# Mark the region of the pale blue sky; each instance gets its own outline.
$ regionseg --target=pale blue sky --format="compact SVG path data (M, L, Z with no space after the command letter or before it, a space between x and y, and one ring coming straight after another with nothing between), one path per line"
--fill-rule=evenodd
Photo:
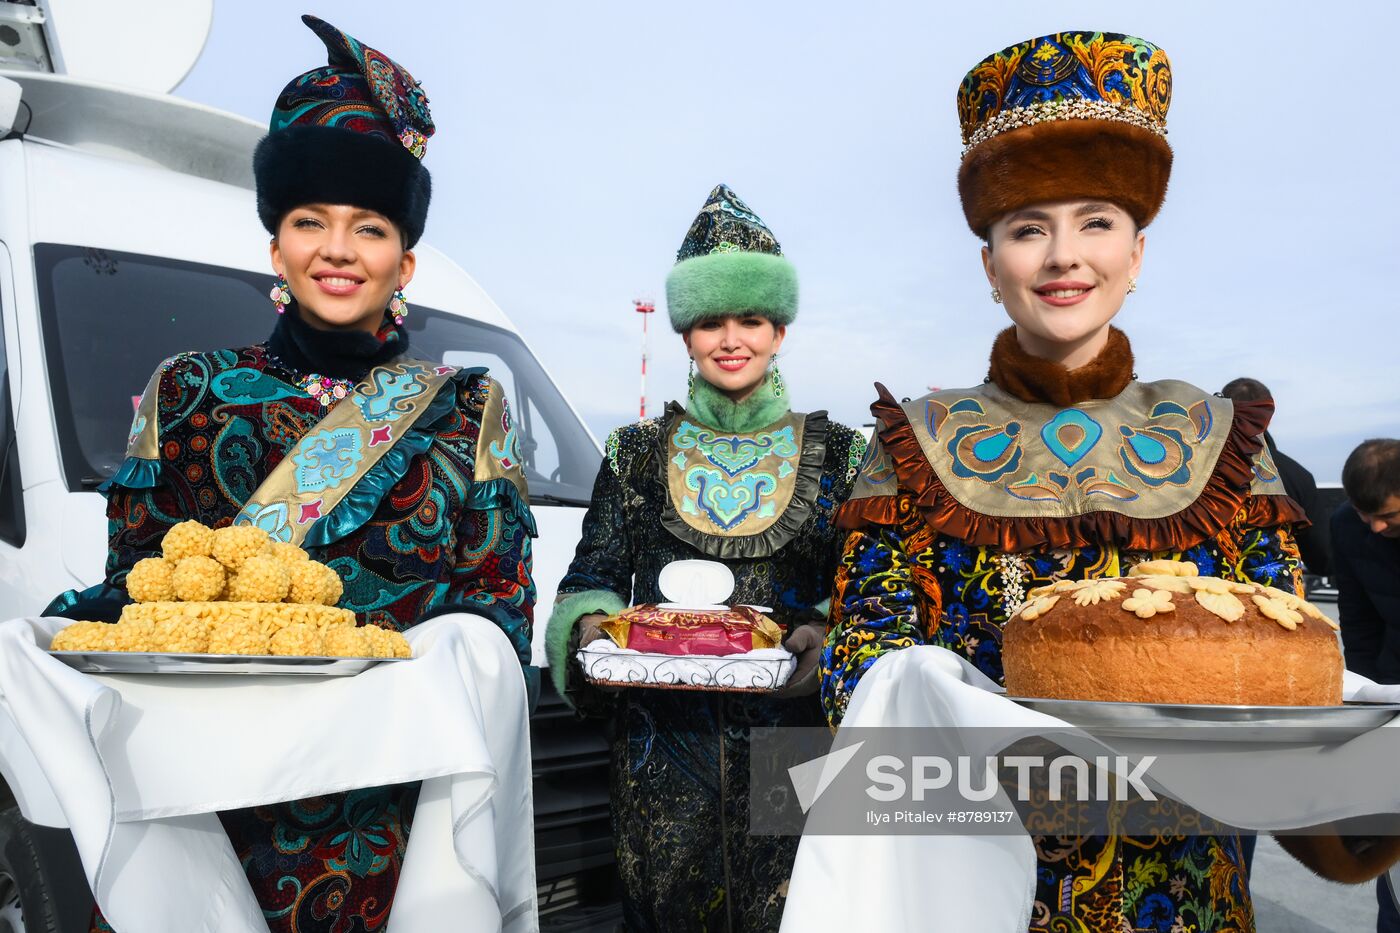
M440 3L323 0L304 7L403 62L427 88L438 129L427 156L436 190L426 238L462 264L508 312L598 435L637 416L639 329L633 297L661 298L676 247L712 185L725 180L768 222L802 277L802 307L780 364L800 409L828 408L838 421L863 423L877 378L900 396L982 381L991 338L1008 322L988 297L975 239L964 225L954 186L960 148L954 103L958 81L982 56L1016 41L1059 29L1089 28L1138 34L1165 48L1173 64L1175 92L1168 123L1177 161L1165 209L1149 231L1144 274L1117 321L1132 337L1142 379L1183 378L1212 390L1242 373L1265 380L1278 398L1274 437L1323 481L1336 480L1344 456L1364 436L1400 436L1396 250L1400 240L1393 37L1400 33L1400 3L1007 3L773 2ZM286 0L218 0L207 50L177 94L263 121L286 79L324 61L322 48ZM653 319L651 409L684 392L685 352L659 312Z

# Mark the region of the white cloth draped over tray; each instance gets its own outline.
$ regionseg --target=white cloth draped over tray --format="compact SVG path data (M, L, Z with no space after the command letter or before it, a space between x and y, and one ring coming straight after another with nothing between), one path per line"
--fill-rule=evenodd
M898 835L873 833L864 835L805 836L800 843L782 925L785 933L825 927L833 904L859 904L862 928L885 930L927 929L987 933L1025 933L1029 925L1036 882L1036 856L1029 835ZM1344 817L1400 812L1400 786L1389 769L1375 767L1387 747L1394 749L1400 718L1336 746L1290 749L1217 741L1171 741L1169 752L1150 768L1151 786L1223 822L1262 831L1300 828ZM970 755L975 760L997 753L1018 735L1051 737L1082 757L1113 753L1134 757L1163 750L1161 739L1094 739L1064 721L1017 705L1000 694L1000 688L966 661L944 648L919 646L888 653L867 671L853 694L843 727L959 727L962 744L957 750L929 749L943 756ZM1400 686L1381 686L1347 673L1344 689L1347 698L1400 703Z
M439 617L406 632L415 660L381 664L353 677L197 675L84 675L44 652L65 619L18 619L0 623L0 697L48 782L77 843L88 879L108 921L121 933L267 933L266 923L215 812L392 783L424 781L390 922L390 930L537 930L527 703L520 665L507 638L487 619L463 613Z

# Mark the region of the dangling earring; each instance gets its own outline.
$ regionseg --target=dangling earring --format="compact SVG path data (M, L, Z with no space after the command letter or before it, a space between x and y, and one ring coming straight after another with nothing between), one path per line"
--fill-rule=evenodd
M287 280L284 274L279 273L278 281L273 287L269 295L279 315L284 313L286 308L291 303L292 297Z
M687 380L687 397L688 401L693 400L695 388L695 369L694 358L691 357L689 363L689 370Z
M395 325L401 325L407 317L408 311L408 305L401 286L395 292L388 306L388 311L393 316Z
M991 291L991 297L993 302L1000 305L1003 301L999 288L993 288Z
M770 362L768 377L775 398L782 398L785 394L785 384L782 378L781 373L776 364L778 354L775 353Z
M1128 284L1127 294L1133 294L1137 289L1137 281L1135 277L1130 277Z

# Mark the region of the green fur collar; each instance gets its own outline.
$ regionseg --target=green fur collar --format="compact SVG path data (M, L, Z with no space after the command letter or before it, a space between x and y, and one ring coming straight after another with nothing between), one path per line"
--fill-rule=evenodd
M774 391L771 378L766 376L761 384L744 401L736 403L722 392L697 375L687 405L687 412L710 427L741 434L748 433L772 424L790 410L790 402L787 394L777 395Z
M783 256L756 252L719 252L685 259L674 266L666 280L667 308L674 331L684 332L701 320L752 313L768 318L776 325L787 325L795 319L798 305L798 283L795 268Z

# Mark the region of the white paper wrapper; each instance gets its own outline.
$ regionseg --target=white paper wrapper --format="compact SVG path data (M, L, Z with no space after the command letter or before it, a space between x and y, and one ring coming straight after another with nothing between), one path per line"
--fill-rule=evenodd
M646 653L620 647L604 637L578 652L577 656L587 678L594 683L616 686L635 686L718 691L770 692L784 686L796 666L796 657L784 648L760 649L740 654L721 656L681 656Z

